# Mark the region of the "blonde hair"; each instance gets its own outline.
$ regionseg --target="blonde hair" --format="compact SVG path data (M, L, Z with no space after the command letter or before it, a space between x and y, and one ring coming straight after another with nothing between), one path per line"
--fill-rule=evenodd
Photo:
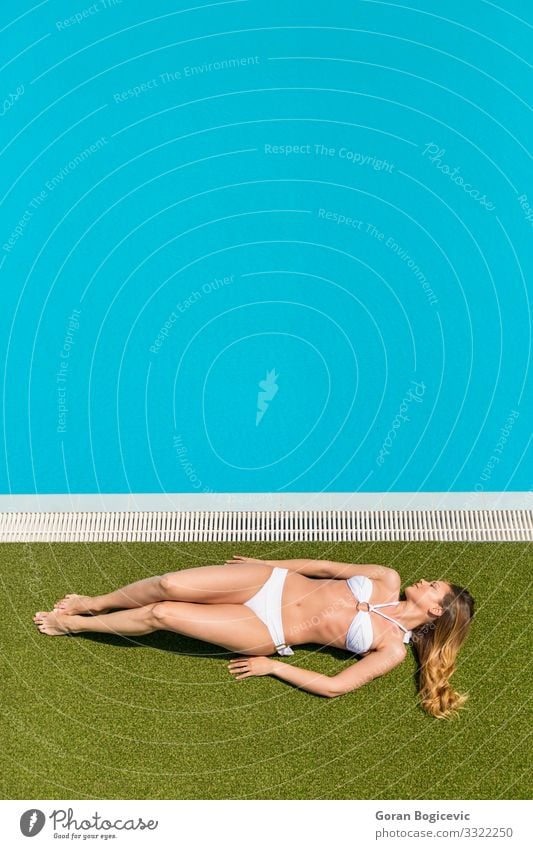
M443 613L431 621L413 630L412 641L419 658L419 704L430 715L439 719L454 718L467 699L469 695L457 693L450 684L450 679L455 670L457 654L468 633L470 624L474 614L474 600L469 591L455 584L450 584L451 589L446 594L441 602Z

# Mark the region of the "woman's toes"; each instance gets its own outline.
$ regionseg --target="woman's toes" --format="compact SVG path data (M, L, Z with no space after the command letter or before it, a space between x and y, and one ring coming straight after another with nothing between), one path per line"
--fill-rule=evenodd
M61 635L69 633L68 616L66 618L59 614L55 614L52 612L47 612L43 614L42 619L36 621L37 626L41 633L49 635Z
M55 611L62 614L91 614L93 611L94 599L89 596L85 596L73 593L67 595L56 603L54 610Z

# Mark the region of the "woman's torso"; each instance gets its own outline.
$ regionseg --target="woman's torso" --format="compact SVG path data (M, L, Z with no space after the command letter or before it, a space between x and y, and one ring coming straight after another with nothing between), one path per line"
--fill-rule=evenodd
M357 600L346 580L328 578L324 579L310 578L299 573L289 571L284 584L282 600L282 620L286 643L292 645L307 643L334 646L340 649L346 649L346 636L351 623L358 613ZM396 633L399 629L382 617L370 613L373 633L373 642L365 655L389 640L397 637ZM391 589L389 583L382 579L372 579L373 589L369 601L373 604L398 600L398 592Z

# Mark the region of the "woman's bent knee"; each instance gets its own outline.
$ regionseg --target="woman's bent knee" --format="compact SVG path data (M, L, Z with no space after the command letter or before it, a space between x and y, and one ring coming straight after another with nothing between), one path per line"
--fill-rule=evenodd
M151 608L150 615L155 627L159 629L166 629L170 620L172 619L171 613L174 608L175 602L158 602L149 606Z
M176 580L175 573L170 572L160 576L160 585L162 590L164 594L168 596L172 596L172 592L176 590Z

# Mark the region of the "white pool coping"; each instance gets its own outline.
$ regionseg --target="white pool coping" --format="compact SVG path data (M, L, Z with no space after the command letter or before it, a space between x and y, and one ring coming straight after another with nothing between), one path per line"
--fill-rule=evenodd
M271 493L260 494L130 495L14 496L0 504L0 542L110 542L303 541L375 541L379 540L426 541L533 541L533 515L530 493L490 493L495 498L487 499L488 493L402 493L361 494Z
M0 495L0 512L151 511L312 510L481 510L509 509L520 510L533 508L533 491L509 492L475 492L406 492L274 493L190 493L62 494Z

